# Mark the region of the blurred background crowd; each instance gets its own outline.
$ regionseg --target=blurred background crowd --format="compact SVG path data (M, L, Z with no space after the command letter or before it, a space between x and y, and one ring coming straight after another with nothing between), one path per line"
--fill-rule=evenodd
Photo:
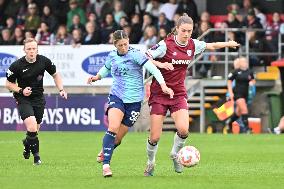
M25 37L35 37L41 45L73 45L106 44L112 43L112 32L118 29L122 29L128 33L132 44L144 44L148 47L150 47L158 42L166 36L174 26L178 18L185 12L194 19L195 25L192 38L196 38L210 28L263 28L268 30L265 32L249 32L249 39L251 48L262 51L264 47L266 51L277 51L277 36L279 32L284 33L284 25L281 19L281 14L277 12L271 13L270 17L263 13L263 10L250 0L244 0L233 3L227 5L227 9L221 20L211 18L210 11L198 12L198 8L195 0L91 0L0 0L0 45L22 45ZM203 39L207 42L218 41L224 41L225 37L224 32L217 31L209 34ZM230 32L228 38L239 42L243 45L245 39L244 34L240 32ZM209 57L213 62L216 57Z

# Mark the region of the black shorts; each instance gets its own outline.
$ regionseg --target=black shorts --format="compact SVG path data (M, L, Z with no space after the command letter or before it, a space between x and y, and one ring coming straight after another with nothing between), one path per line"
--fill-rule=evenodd
M38 125L39 124L43 121L42 120L44 112L45 104L46 103L45 100L44 96L31 97L17 96L16 99L18 109L21 119L24 120L29 117L31 116L35 116Z
M240 98L244 98L246 101L248 97L248 93L235 93L234 96L234 101L238 100Z

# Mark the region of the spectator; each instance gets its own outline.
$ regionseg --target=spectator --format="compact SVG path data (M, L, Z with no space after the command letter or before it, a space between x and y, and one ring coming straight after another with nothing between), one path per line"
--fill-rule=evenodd
M67 16L67 29L68 27L69 31L73 31L71 29L72 24L73 24L72 22L75 15L78 15L80 19L80 23L83 25L85 25L86 21L86 17L85 12L82 8L78 6L78 4L77 0L70 0L69 3L70 10L68 11Z
M3 0L0 0L0 30L4 27L5 21L5 17L6 17L4 13L5 10L7 5L7 1Z
M202 11L200 18L200 22L209 22L207 23L211 26L209 27L213 27L213 25L210 21L210 16L209 12L205 11L203 13Z
M148 26L147 26L144 32L144 34L140 41L139 40L139 44L143 44L147 46L147 48L151 48L153 46L157 43L156 28L154 26L150 25Z
M73 47L80 47L83 41L82 36L82 32L78 27L76 30L75 28L72 32L72 38L71 43Z
M257 18L258 18L262 26L262 28L266 28L267 26L267 22L266 15L261 11L259 7L254 7L253 9Z
M32 3L28 5L28 13L25 18L25 30L28 30L34 33L34 34L36 33L38 28L40 25L40 17L38 15L37 11L37 7L35 3Z
M177 13L181 14L186 13L193 19L194 23L197 23L198 17L197 5L196 4L194 1L195 0L181 0L178 4L178 6L176 12Z
M165 14L163 13L161 13L158 18L158 23L157 21L156 27L158 30L162 27L166 29L167 33L169 33L171 31L172 25L168 19L167 19Z
M64 25L60 25L57 30L55 37L55 40L53 42L54 45L70 45L71 43L72 38L71 33L70 35L67 31L67 27Z
M11 35L11 31L8 29L3 29L1 32L0 46L1 45L13 45L13 41Z
M107 3L106 1L102 0L90 0L89 5L87 7L87 13L95 13L98 17L102 17L101 13L105 3Z
M67 0L49 0L49 4L51 11L52 9L53 14L58 22L58 25L66 24L67 20L67 16L66 16L69 10L69 1ZM72 20L72 17L71 18Z
M14 31L13 38L13 45L23 45L24 36L23 31L21 28L22 27L16 27Z
M160 27L158 34L157 42L158 41L164 40L167 36L168 33L166 29L162 27Z
M24 34L25 38L25 39L30 38L34 38L34 35L32 31L26 30Z
M270 52L276 52L278 49L278 35L280 31L280 27L282 23L283 24L280 18L280 14L278 12L274 12L273 14L272 21L270 24L268 24L266 32L266 39L268 47Z
M126 14L128 18L129 17L134 14L136 13L140 13L141 11L139 2L138 1L140 0L121 0L123 9L123 10Z
M7 17L11 17L15 18L19 12L21 7L22 7L24 3L23 2L22 0L11 0L7 1L7 6L5 8L4 13L6 17L7 19Z
M85 45L96 44L100 44L101 42L100 32L96 27L95 23L91 22L87 22L86 27L86 34L83 40L83 44Z
M253 8L252 5L251 0L243 0L242 4L242 8L240 8L238 12L240 12L238 13L244 17L246 17L248 15L248 11Z
M127 17L121 17L119 22L119 26L118 26L120 30L124 27L124 26L129 25Z
M99 20L97 15L96 14L91 12L91 14L90 12L88 16L87 19L88 17L88 22L93 22L99 30L100 26L100 20Z
M246 18L248 18L245 21L245 25L247 28L258 29L262 29L262 26L258 18L257 18L253 9L249 9L251 10L248 10L248 13ZM256 31L256 34L255 39L257 40L264 37L264 32L262 31Z
M5 28L9 29L11 33L13 33L16 26L15 21L13 17L8 17L6 20L6 27Z
M101 37L102 43L108 43L110 34L114 32L118 27L114 20L113 15L111 14L107 14L101 27Z
M229 28L238 28L240 27L240 23L236 18L234 13L233 12L229 12L227 15L227 19L226 24L227 24Z
M58 22L56 17L52 14L50 7L47 5L46 4L43 8L43 14L41 18L41 21L47 23L47 24L49 27L50 32L53 33L55 32L58 26Z
M137 44L136 40L135 42L136 38L134 37L136 37L135 33L132 31L132 27L129 25L124 25L126 26L122 26L124 27L122 28L125 33L126 33L129 38L129 44Z
M84 34L85 30L85 25L82 24L80 20L80 16L76 14L73 16L72 23L71 27L70 25L69 32L73 33L71 32L75 29L80 29Z
M131 19L131 35L132 35L130 39L132 40L132 44L137 44L141 38L143 33L142 32L142 28L141 30L142 26L140 21L140 17L139 14L134 14Z
M145 31L146 27L150 25L153 25L153 21L151 15L147 13L146 12L143 16L142 31Z
M53 38L54 38L53 33L52 35L50 31L49 33L49 27L46 22L41 22L40 26L37 31L37 33L35 37L35 38L39 45L48 45L52 44Z
M264 52L264 42L263 38L258 37L258 36L255 31L248 31L247 34L249 42L249 48L250 52ZM250 68L254 67L255 66L264 66L264 58L263 56L259 56L250 54L249 57L249 63Z
M117 25L118 24L120 23L120 19L123 17L127 17L126 13L122 10L122 5L121 1L117 0L115 0L114 3L114 10L113 15L114 13L114 19Z
M176 2L176 0L169 0L169 2L162 5L161 5L160 9L160 13L165 13L167 19L171 21L173 20L173 17L176 12L178 5Z
M204 54L203 58L202 59L203 61L207 61L208 63L197 64L196 66L196 70L197 70L200 77L202 78L206 78L206 77L211 75L211 71L208 70L210 70L212 66L210 62L214 62L217 59L215 55L210 55L212 56L206 55ZM198 29L198 36L200 36L209 29L211 28L209 22L204 21L200 23ZM214 37L212 32L208 33L203 39L203 41L207 43L210 43L214 41ZM214 52L214 50L211 50L211 52Z
M151 1L147 3L145 12L151 15L152 17L157 18L159 17L160 13L160 9L161 3L157 0L151 0Z

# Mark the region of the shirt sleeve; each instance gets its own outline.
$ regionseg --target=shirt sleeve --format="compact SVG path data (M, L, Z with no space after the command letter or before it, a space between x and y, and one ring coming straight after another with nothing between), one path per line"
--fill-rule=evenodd
M159 84L165 83L164 79L159 69L149 60L144 64L144 67L155 77Z
M105 63L103 67L101 68L100 69L97 74L101 76L101 78L103 78L107 77L107 76L111 71L111 57L112 56L108 55L105 61Z
M197 40L195 39L193 39L193 41L195 45L195 54L193 55L196 55L202 53L206 48L206 42Z
M16 68L14 64L12 64L9 68L6 73L6 77L9 82L14 83L16 82L17 78L16 72Z
M250 79L251 77L250 81L251 80L255 79L254 74L252 70L250 70Z
M52 60L49 60L51 59L45 58L44 63L45 61L45 69L50 75L54 75L56 72L56 67L54 63L50 61Z
M135 50L132 55L132 56L134 60L134 62L138 63L141 67L142 66L148 61L148 58L145 53L143 53L139 50Z
M234 70L232 73L231 71L228 75L228 80L234 81L232 80L234 80L236 75Z
M160 42L149 49L147 50L146 54L149 58L153 59L157 58L161 58L165 56L167 49L166 42L165 44L164 40L160 41Z

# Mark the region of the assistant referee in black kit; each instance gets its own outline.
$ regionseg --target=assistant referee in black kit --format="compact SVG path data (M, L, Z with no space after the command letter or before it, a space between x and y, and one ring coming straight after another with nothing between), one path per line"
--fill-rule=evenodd
M44 95L43 82L44 72L46 71L52 76L61 96L67 100L67 94L64 90L62 80L60 74L56 70L56 66L46 57L38 54L38 45L35 39L29 38L24 41L24 48L25 56L19 59L12 63L7 71L6 76L7 77L6 84L6 88L13 92L17 105L19 113L27 129L26 137L23 141L24 147L23 157L28 160L30 156L30 152L32 152L34 159L34 165L38 165L41 164L39 153L39 145L38 132L43 115L44 111L45 103Z

